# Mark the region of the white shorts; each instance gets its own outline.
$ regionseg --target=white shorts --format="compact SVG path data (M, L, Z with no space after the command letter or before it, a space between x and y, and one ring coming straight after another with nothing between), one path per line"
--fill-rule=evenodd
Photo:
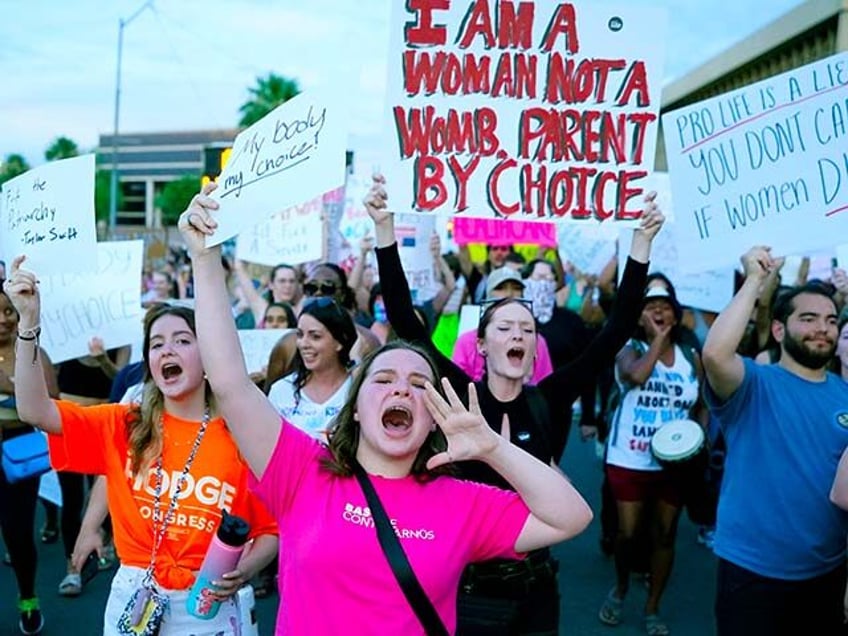
M233 596L221 603L218 613L214 618L208 620L197 618L186 611L186 602L189 590L165 590L156 586L158 590L170 599L169 607L162 622L159 636L214 636L222 634L240 636L239 621L239 613ZM113 578L104 616L103 636L118 636L117 624L123 612L135 592L141 585L145 572L143 568L121 565Z

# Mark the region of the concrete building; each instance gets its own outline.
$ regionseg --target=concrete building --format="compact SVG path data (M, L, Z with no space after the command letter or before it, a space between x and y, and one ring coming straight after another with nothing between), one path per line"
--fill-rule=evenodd
M152 133L118 134L117 149L119 184L123 194L123 204L117 214L117 225L153 228L161 227L161 217L155 205L155 199L167 182L192 174L200 178L202 174L218 175L216 170L222 150L231 146L233 140L239 131L235 129ZM111 170L113 166L113 135L101 135L97 151L97 169Z
M762 80L805 65L840 52L848 51L848 0L808 0L802 4L730 48L664 88L662 95L661 112L665 113ZM657 145L656 170L667 171L667 163L662 131L660 131Z

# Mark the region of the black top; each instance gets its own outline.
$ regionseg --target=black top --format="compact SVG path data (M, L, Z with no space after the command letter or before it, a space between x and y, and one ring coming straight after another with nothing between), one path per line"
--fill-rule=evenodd
M80 396L105 399L109 397L112 384L112 379L98 366L90 366L83 364L76 359L70 359L59 364L57 377L59 390L64 393ZM112 362L116 362L117 349L111 349L106 353Z
M558 459L557 449L562 433L554 423L561 422L564 409L569 409L586 382L592 382L597 374L612 361L633 333L640 315L648 266L628 258L614 307L605 326L572 362L555 369L553 373L538 383L538 390L548 407L550 418L534 417L526 386L515 400L503 403L491 394L484 379L476 384L482 414L493 429L499 432L504 412L509 416L511 442L546 463ZM389 320L399 337L426 347L436 361L442 376L447 378L460 396L467 402L467 386L472 379L448 358L440 353L414 314L410 293L396 244L376 250L379 274ZM512 489L496 472L481 462L463 462L459 467L463 478Z

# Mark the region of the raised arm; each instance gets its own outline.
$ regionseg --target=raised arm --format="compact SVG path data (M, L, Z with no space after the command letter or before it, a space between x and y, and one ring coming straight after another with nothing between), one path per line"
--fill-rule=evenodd
M552 545L575 536L586 529L593 516L590 507L561 471L539 460L510 442L509 421L505 415L499 435L486 423L481 413L474 384L468 386L468 409L464 406L449 382L443 378L442 384L448 399L442 398L432 385L428 385L425 399L428 409L446 436L447 450L431 458L428 463L429 469L453 461L476 460L484 462L501 475L515 490L530 510L530 515L515 544L516 552L524 552Z
M259 325L263 319L269 303L258 291L254 285L253 282L246 269L243 261L236 259L234 263L234 270L237 282L245 300L250 308L256 325Z
M579 394L582 387L611 363L633 333L640 317L652 241L661 228L665 219L654 203L655 196L647 196L646 206L639 229L634 232L629 255L611 314L604 327L577 358L541 381L538 386L553 403L559 403L566 400L573 401Z
M241 453L255 475L261 477L276 446L281 427L280 416L261 391L251 380L246 369L230 307L224 269L221 261L220 246L205 248L205 238L213 235L217 225L209 211L219 205L208 196L216 188L216 184L210 182L192 201L179 220L179 228L191 255L195 276L195 309L197 337L204 368L218 406Z
M15 395L16 407L20 420L26 422L52 434L61 434L62 426L60 414L51 397L59 395L52 369L52 365L39 345L40 325L40 296L36 274L20 268L26 257L18 256L12 261L10 278L5 281L4 289L19 315L18 330L15 354Z
M744 379L744 363L737 350L749 321L763 283L775 264L770 254L770 247L758 246L748 251L742 258L745 275L745 280L741 287L729 304L718 316L709 330L702 352L702 360L707 380L717 397L724 400L730 397L742 383Z

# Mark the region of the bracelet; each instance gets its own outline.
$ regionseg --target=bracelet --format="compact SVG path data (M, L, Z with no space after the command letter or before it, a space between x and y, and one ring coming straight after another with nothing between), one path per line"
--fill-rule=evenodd
M27 341L38 340L41 333L41 328L39 323L34 327L22 330L18 328L18 338Z
M39 340L41 332L40 324L31 328L22 330L18 329L18 340L29 341L34 342L34 348L32 361L32 365L35 366L38 361L38 354L40 346Z

